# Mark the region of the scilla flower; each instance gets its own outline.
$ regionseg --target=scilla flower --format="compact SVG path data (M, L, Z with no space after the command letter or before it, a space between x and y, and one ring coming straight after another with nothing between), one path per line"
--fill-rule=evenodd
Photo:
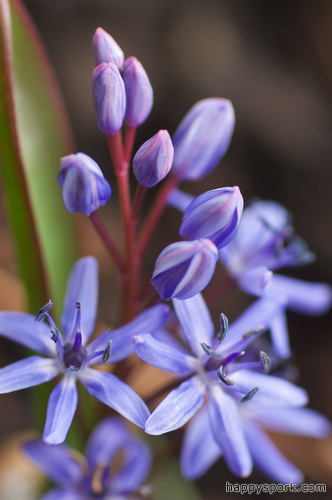
M105 178L100 168L96 162L86 154L80 153L65 156L61 160L60 171L58 175L58 181L62 189L62 195L64 204L67 210L71 213L82 213L88 215L107 203L111 195L111 187Z
M174 299L173 304L190 350L185 351L181 344L176 346L174 338L169 342L159 341L148 334L134 336L135 352L140 358L154 366L181 375L183 380L177 388L171 391L153 412L146 422L145 427L146 432L153 435L159 435L180 428L190 420L203 405L207 403L210 425L218 445L222 446L225 459L231 470L236 474L244 477L250 475L252 468L252 458L239 411L239 403L250 405L253 398L257 400L257 404L267 407L273 406L290 408L304 406L307 402L307 394L304 390L283 379L266 374L270 367L270 360L266 353L261 351L258 360L245 360L245 350L255 338L268 328L273 320L283 309L283 304L268 298L262 298L250 307L246 313L245 322L240 318L227 330L227 320L223 314L220 319L220 330L215 338L213 325L208 309L200 294L183 301ZM245 330L242 325L247 322L249 330ZM200 440L206 439L203 431ZM251 329L253 323L255 328Z
M94 499L113 500L135 499L141 498L147 488L141 487L149 472L151 464L151 455L147 446L130 432L122 420L118 418L108 418L97 425L88 440L84 457L65 445L53 447L45 446L41 441L37 440L26 442L23 448L25 452L38 468L44 472L58 486L43 496L41 500L90 500Z
M38 352L42 356L34 355L0 369L0 393L6 393L34 386L51 380L58 375L62 376L61 380L52 391L49 399L43 437L43 441L49 444L57 444L64 441L76 410L78 398L76 383L79 379L90 394L115 410L137 425L143 427L149 415L149 410L139 396L127 385L111 373L91 369L93 365L119 361L133 352L132 335L139 332L153 331L163 325L168 318L167 306L162 305L144 312L128 324L112 332L107 331L87 345L93 331L97 310L98 288L98 267L96 259L92 257L85 257L76 262L69 278L62 317L62 335L49 313L53 302L47 303L38 313L37 317L24 313L0 312L0 334ZM48 321L49 326L43 321L45 317Z

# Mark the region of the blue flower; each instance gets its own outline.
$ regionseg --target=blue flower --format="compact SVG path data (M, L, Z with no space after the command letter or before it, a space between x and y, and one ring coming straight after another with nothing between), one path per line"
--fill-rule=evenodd
M38 352L42 356L34 355L0 369L0 393L7 393L41 384L50 380L61 374L62 378L51 393L48 404L43 440L49 444L57 444L64 441L76 410L78 397L76 383L79 379L91 395L95 397L137 425L143 427L150 413L144 402L133 390L113 374L90 368L96 364L105 364L110 361L115 362L123 359L133 352L132 335L139 332L153 331L161 326L168 320L169 312L167 306L163 305L156 306L143 312L128 324L112 332L107 331L88 344L87 343L94 329L98 297L98 267L96 259L92 257L85 257L76 262L69 278L62 317L62 335L49 314L52 305L51 301L38 312L37 318L32 315L24 313L0 312L0 334ZM45 316L50 326L42 321Z
M307 404L307 393L284 379L265 374L269 369L269 357L262 351L259 360L238 361L244 356L246 347L271 324L283 311L284 306L281 302L265 297L257 301L236 321L231 325L226 336L227 326L226 318L222 315L220 321L221 329L214 340L213 336L214 328L209 312L200 294L189 299L182 301L174 299L173 304L191 352L185 351L182 346L174 347L174 339L170 342L161 342L147 334L134 336L135 352L140 358L156 367L178 374L184 379L176 389L172 390L153 412L146 422L145 429L148 434L159 435L180 428L207 402L211 427L218 444L222 445L225 460L232 471L236 474L244 477L250 474L252 467L252 459L239 410L239 402L249 404L253 397L258 403L264 406L299 407ZM201 436L202 441L205 437L204 431Z
M106 419L98 424L93 431L88 440L84 456L64 445L53 447L46 446L39 440L30 441L24 444L23 448L28 456L57 486L43 496L41 500L73 500L114 499L121 500L129 498L141 498L140 493L144 492L144 488L139 488L146 479L151 465L151 455L147 445L129 432L123 421L118 418L114 417Z

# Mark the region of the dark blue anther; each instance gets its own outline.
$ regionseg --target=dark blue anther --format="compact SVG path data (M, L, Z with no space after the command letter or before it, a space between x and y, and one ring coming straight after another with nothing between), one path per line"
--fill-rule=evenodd
M53 304L53 303L50 299L48 303L47 303L39 310L35 319L35 321L42 322L45 318L45 314L52 308Z
M242 337L244 339L246 339L254 335L262 333L265 329L266 328L262 325L260 325L255 328L245 333Z
M51 338L55 343L57 343L59 336L59 332L57 328L52 327L51 330L52 335Z
M207 344L203 342L201 343L200 344L202 348L205 353L211 356L217 353L216 352L216 351L211 349L211 347Z
M228 378L226 376L222 370L222 366L219 366L221 367L217 370L217 374L220 380L224 383L229 386L234 385L234 382Z
M260 351L260 357L262 364L262 369L263 373L267 373L270 371L271 365L271 360L269 356L264 351Z
M216 337L220 344L226 335L228 330L228 320L226 316L222 313L221 314L219 318L220 328L220 330Z
M250 401L255 395L259 389L259 387L256 387L252 389L241 399L241 401L239 402L244 403Z
M102 360L103 364L106 364L109 360L111 355L112 349L112 340L109 340L109 341L106 348L105 349L102 356Z

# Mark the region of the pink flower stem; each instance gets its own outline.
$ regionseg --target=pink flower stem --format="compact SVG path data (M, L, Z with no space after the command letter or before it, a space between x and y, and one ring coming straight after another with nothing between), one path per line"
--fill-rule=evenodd
M101 238L106 246L112 257L122 276L126 275L126 267L122 257L111 237L104 225L97 211L90 214L90 219Z
M142 202L147 191L146 187L138 183L133 202L133 218L137 224L138 217Z
M151 208L142 231L141 236L139 240L138 247L138 252L140 256L144 255L153 233L162 215L166 205L168 197L171 191L177 187L179 183L178 179L171 176L167 178L167 179L161 188L157 197Z

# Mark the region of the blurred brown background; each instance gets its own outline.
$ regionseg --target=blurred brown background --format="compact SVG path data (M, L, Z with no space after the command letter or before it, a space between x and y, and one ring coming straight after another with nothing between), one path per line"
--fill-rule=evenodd
M317 255L317 261L306 268L289 271L293 276L332 283L332 139L332 2L328 0L269 0L139 0L25 0L25 4L32 15L46 44L62 88L76 139L77 149L94 157L111 181L112 177L105 140L96 125L91 93L91 74L94 67L91 39L95 29L100 26L110 33L124 50L126 56L135 55L144 65L154 89L155 103L150 118L139 130L136 147L163 127L173 133L181 118L197 100L212 96L230 98L234 104L237 120L234 136L229 150L221 165L203 182L185 186L188 191L198 194L205 189L239 184L245 200L255 196L282 202L293 214L297 233L302 236ZM308 389L312 407L323 412L332 420L332 373L330 369L332 348L331 314L316 319L289 313L291 343L296 353L295 359L300 369L299 383ZM309 454L307 466L308 482L329 480L320 464L322 452L331 478L332 446L327 444L327 451L306 451L302 442L291 441L291 450L300 450L299 457ZM199 484L205 499L229 498L224 492L224 481L238 482L220 461ZM177 238L178 220L172 213L161 237L161 243ZM102 298L101 313L103 319L112 322L114 312L109 299ZM25 426L25 419L17 416L17 422L4 422L5 430ZM263 476L255 473L248 482L267 482ZM112 273L105 268L103 283L106 288ZM19 404L10 397L10 405ZM112 224L117 227L116 214ZM318 477L321 470L324 477Z

